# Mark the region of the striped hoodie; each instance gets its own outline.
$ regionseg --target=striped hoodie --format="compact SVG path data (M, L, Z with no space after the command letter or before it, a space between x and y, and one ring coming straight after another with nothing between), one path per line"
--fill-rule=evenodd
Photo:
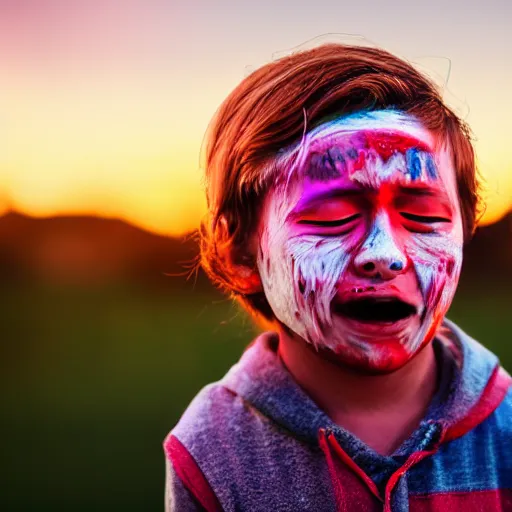
M512 511L512 401L511 378L500 366L495 356L451 322L445 319L443 328L433 342L441 376L440 384L423 420L412 435L390 457L378 454L349 432L333 422L297 384L282 363L277 353L278 337L276 333L265 333L257 337L223 379L202 389L165 440L166 474L165 506L167 512L214 511L236 512L367 511L403 512L450 511L477 512Z

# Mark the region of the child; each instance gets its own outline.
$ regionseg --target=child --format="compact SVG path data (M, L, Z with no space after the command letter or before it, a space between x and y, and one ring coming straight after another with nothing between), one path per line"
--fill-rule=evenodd
M167 464L166 507L168 511L342 511L512 510L512 382L494 355L444 317L455 293L461 267L463 243L471 238L476 222L478 191L473 150L467 126L445 105L434 85L406 62L380 49L329 44L281 58L259 69L243 80L219 109L209 135L206 157L208 216L201 229L201 263L211 278L268 326L221 381L207 386L197 395L164 443Z

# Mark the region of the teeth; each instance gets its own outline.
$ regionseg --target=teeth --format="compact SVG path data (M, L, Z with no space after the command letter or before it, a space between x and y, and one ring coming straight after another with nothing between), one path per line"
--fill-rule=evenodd
M365 300L377 303L391 303L396 302L397 304L400 303L405 303L399 299L386 297L369 297L365 299Z

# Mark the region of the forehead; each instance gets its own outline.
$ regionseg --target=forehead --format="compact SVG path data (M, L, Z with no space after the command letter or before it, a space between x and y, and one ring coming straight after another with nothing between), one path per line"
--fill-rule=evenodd
M307 134L305 142L314 145L320 141L328 139L333 136L352 133L363 130L385 131L403 133L422 141L429 146L433 146L435 138L432 133L427 130L418 119L413 116L397 110L390 110L368 111L359 112L336 118L324 123L312 130Z
M288 150L285 154L288 165L283 166L287 181L301 181L309 187L322 188L334 185L358 186L366 189L379 190L384 183L396 184L401 187L438 189L445 190L455 187L455 179L450 150L438 144L436 137L412 116L393 110L384 111L365 112L343 117L324 123L304 136L300 143ZM457 198L452 193L450 199Z

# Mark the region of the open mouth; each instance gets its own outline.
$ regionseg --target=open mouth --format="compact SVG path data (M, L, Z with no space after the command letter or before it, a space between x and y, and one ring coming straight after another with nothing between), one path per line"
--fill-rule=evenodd
M393 323L399 321L416 314L416 309L414 306L396 298L380 297L375 298L363 298L336 304L335 311L339 314L356 321L367 323Z

